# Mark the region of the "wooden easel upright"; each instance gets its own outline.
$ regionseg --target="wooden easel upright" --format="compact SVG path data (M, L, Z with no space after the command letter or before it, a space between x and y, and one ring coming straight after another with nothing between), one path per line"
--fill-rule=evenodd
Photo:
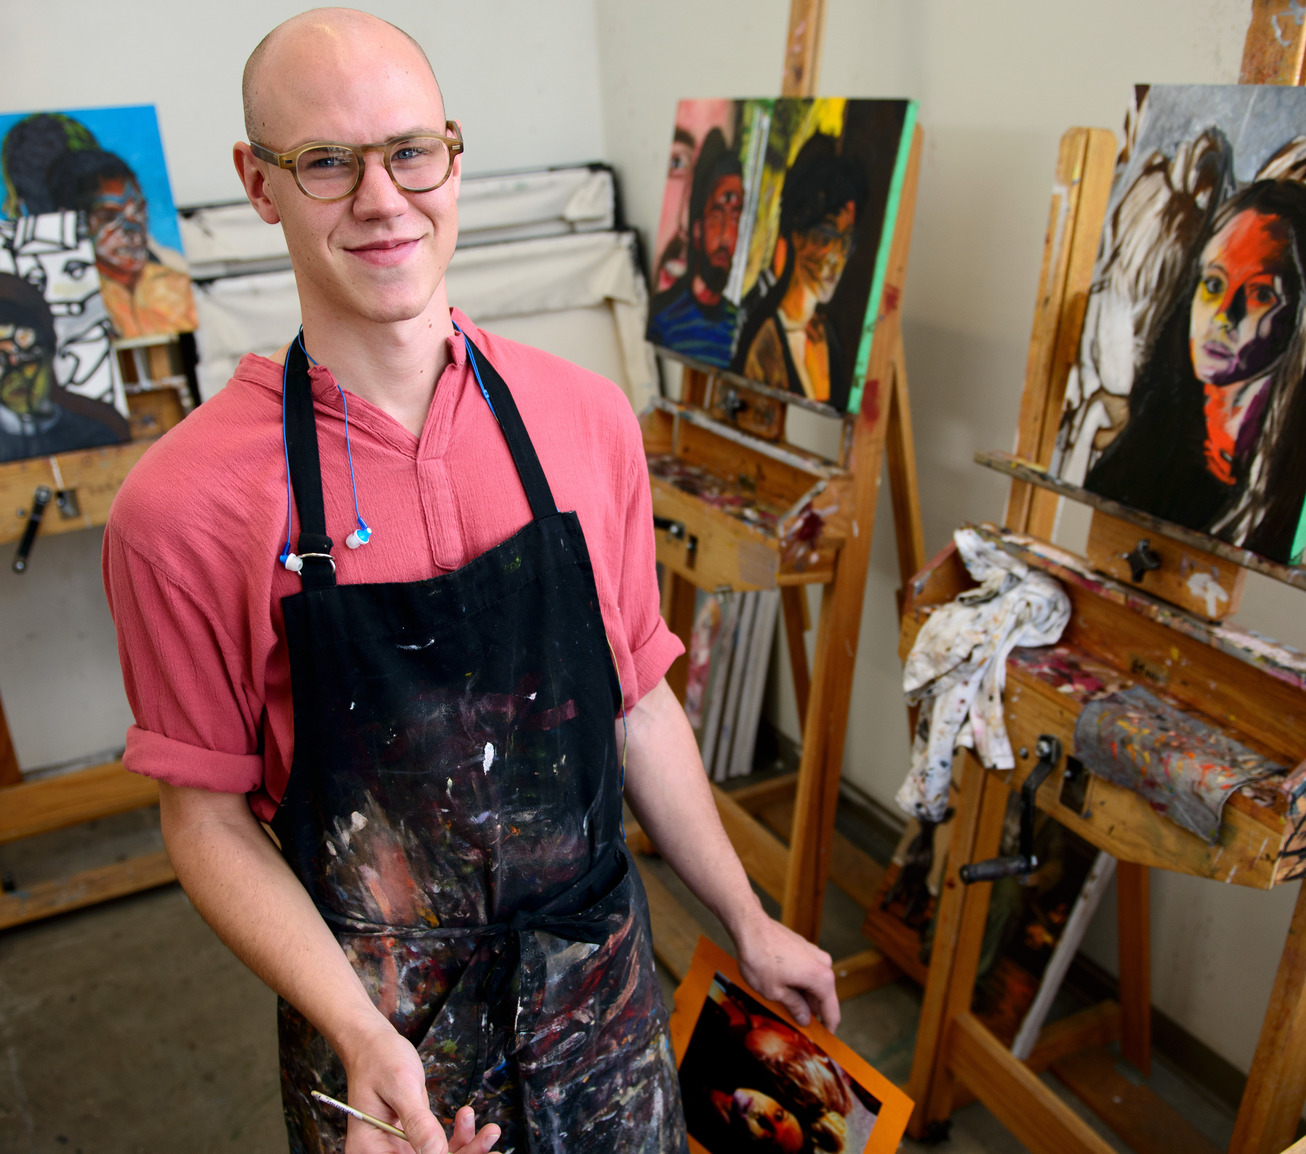
M1174 588L1152 574L1102 577L1121 534L1168 533L1164 546L1175 560L1219 569L1234 602L1245 563L1301 586L1301 575L1203 537L1184 533L1060 483L1046 475L1069 372L1079 344L1086 298L1112 179L1115 138L1105 130L1071 129L1062 139L1015 454L979 454L976 458L1014 477L1003 530L983 529L993 542L1062 579L1072 603L1071 621L1057 650L1061 660L1108 685L1144 684L1295 770L1236 791L1226 804L1219 844L1212 847L1157 815L1139 795L1091 776L1081 798L1057 787L1058 774L1036 795L1037 808L1117 858L1121 997L1044 1028L1031 1058L1021 1063L970 1011L989 902L990 884L962 885L960 866L997 855L1010 790L1018 789L1033 768L1032 750L1039 734L1057 735L1070 753L1081 697L1020 662L1009 662L1005 710L1012 743L1023 754L1014 771L989 771L965 751L945 883L941 893L909 1091L917 1104L909 1131L917 1138L941 1138L953 1107L976 1096L1035 1154L1107 1154L1111 1147L1037 1077L1049 1067L1136 1151L1212 1151L1210 1144L1146 1088L1120 1074L1108 1044L1119 1041L1120 1055L1146 1077L1151 1053L1149 869L1154 867L1265 889L1302 877L1306 840L1306 672L1291 661L1260 663L1229 634L1168 603ZM1276 1154L1291 1144L1306 1095L1306 890L1299 896L1229 1149L1234 1154ZM1279 0L1254 0L1241 81L1301 83L1306 34ZM900 650L904 658L927 613L971 583L951 548L915 576L905 605ZM1095 565L1047 545L1059 496L1073 495L1097 507L1089 542Z
M105 524L113 498L130 469L157 437L184 416L181 390L190 388L176 340L125 342L116 350L124 377L134 388L128 395L133 440L125 444L0 465L0 509L12 511L0 524L0 545L23 540L37 490L43 486L53 494L40 521L41 537ZM40 780L23 781L4 712L0 704L0 845L157 804L158 783L125 770L119 760ZM0 930L168 883L176 879L165 852L158 851L32 886L16 878L14 891L0 894Z
M675 452L724 476L745 477L751 487L801 503L805 490L817 495L807 501L828 511L815 553L798 564L786 558L783 542L791 526L782 524L774 536L750 530L722 512L654 479L654 512L683 526L677 537L658 533L658 558L669 575L663 609L674 631L688 643L696 588L780 588L803 742L800 769L786 779L714 794L722 820L752 879L781 903L784 923L813 941L818 937L827 880L831 877L864 905L869 904L880 879L880 867L834 832L854 663L881 470L887 455L900 571L904 587L924 558L901 331L901 291L905 275L921 149L921 132L916 129L893 236L881 314L877 319L860 415L843 419L844 460L824 461L792 445L750 437L708 410L715 383L706 373L686 370L680 403L652 411L644 419L645 446L649 454ZM815 94L824 13L824 0L792 0L782 94L793 98ZM679 977L686 971L697 934L690 918L646 870L658 957ZM877 950L869 949L836 964L840 997L851 997L890 978L897 971ZM813 667L809 672L804 641L807 610L805 585L823 585ZM684 670L673 668L668 680L683 697Z

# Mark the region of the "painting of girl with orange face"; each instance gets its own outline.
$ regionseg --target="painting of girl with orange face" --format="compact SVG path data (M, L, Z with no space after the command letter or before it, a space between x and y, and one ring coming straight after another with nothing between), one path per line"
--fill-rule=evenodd
M1306 138L1272 136L1306 115L1305 93L1286 89L1263 109L1268 89L1157 89L1146 93L1134 140L1122 156L1087 312L1079 363L1070 385L1054 469L1066 480L1179 525L1205 532L1279 562L1300 564L1306 540L1306 273ZM1148 151L1146 137L1155 120L1173 132L1201 108L1205 92L1214 120L1190 139Z

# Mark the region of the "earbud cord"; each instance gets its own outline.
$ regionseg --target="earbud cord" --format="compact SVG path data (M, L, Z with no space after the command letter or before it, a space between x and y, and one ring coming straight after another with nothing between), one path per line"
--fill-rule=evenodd
M361 517L359 510L356 483L349 434L347 403L343 390L337 382L336 386L342 402L344 418L346 446L351 478L351 487L358 530L349 536L357 538L358 545L364 544L370 539L371 529ZM291 553L292 522L291 518L292 502L288 444L286 436L286 417L285 394L288 378L288 355L283 366L283 394L282 407L283 447L287 463L287 538L285 547L279 559L283 565ZM301 326L296 338L307 360L316 368L319 364L307 351L303 338Z
M358 524L357 537L360 544L367 542L371 534L370 528L362 518L359 510L356 484L350 444L347 403L343 390L337 381L336 385L343 407L346 446L351 478L351 487L357 524ZM319 363L308 353L304 344L301 326L297 339L306 358L315 368Z
M477 383L482 395L496 420L499 420L488 392L481 378L478 365L470 343L465 340L464 346ZM460 335L464 335L456 322L451 321L455 329Z

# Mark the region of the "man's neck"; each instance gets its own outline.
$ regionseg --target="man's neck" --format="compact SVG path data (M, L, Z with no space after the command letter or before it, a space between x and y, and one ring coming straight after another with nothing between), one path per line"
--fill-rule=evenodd
M379 323L353 318L315 318L305 308L304 339L308 352L318 363L330 369L340 386L382 409L412 433L420 438L440 374L449 362L447 340L454 333L446 301L442 298L417 317L400 322Z

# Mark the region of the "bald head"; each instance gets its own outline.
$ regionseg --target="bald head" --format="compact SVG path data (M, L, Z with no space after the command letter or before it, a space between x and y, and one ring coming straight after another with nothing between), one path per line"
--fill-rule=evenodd
M268 138L267 106L272 79L281 70L290 70L289 75L323 53L336 57L347 55L351 45L360 41L383 46L389 40L398 52L414 56L434 81L433 68L421 45L402 29L367 13L347 8L321 8L307 11L284 21L262 39L248 58L242 78L242 95L247 139L266 142Z

